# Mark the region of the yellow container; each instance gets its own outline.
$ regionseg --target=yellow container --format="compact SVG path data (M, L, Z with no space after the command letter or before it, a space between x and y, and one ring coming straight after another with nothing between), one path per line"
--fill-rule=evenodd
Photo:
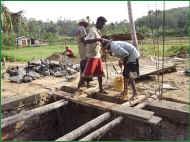
M124 84L123 76L118 76L114 78L113 82L113 86L116 91L121 91L119 92L123 91L124 87L123 88Z

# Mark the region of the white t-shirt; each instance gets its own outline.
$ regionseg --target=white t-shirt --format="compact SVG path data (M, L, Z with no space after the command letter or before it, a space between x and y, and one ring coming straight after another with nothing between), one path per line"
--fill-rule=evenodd
M134 45L131 44L125 41L113 41L110 43L111 49L111 53L112 51L113 56L115 56L119 58L123 58L122 59L126 57L128 57L128 62L135 62L137 58L138 59L140 57L140 53L139 52Z
M100 52L101 48L101 43L98 41L90 44L86 44L86 54L88 58L100 58L101 56ZM101 38L101 34L99 30L95 27L91 27L89 30L89 32L86 37L85 39L87 40L92 39L94 39Z

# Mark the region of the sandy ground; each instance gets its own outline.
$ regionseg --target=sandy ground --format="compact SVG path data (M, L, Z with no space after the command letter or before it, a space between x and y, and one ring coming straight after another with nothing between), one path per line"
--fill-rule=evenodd
M167 89L165 89L163 91L163 98L167 98L168 100L172 100L172 99L176 100L180 102L190 103L189 92L189 77L184 74L185 69L189 68L188 67L188 59L183 60L185 61L179 62L172 62L176 64L177 71L176 72L168 73L164 74L163 77L163 84L168 85L170 85L175 88L177 88L173 90ZM146 86L147 89L149 90L149 89L153 91L158 87L158 81L155 79L159 77L157 76L156 75L154 80L148 80L141 82L138 83L139 86ZM143 64L148 63L147 59L145 59ZM160 83L161 81L161 75L160 78ZM153 89L154 87L155 89Z
M1 96L3 100L8 98L12 96L34 94L45 91L47 92L51 90L49 89L54 89L60 86L65 85L76 85L79 79L79 73L75 79L68 82L63 78L47 77L43 77L39 79L35 80L30 83L26 83L18 84L9 82L9 80L5 78L1 80L2 82L2 89ZM189 79L188 77L184 75L184 71L187 67L187 58L185 61L177 62L177 72L170 73L164 74L164 84L168 84L171 85L177 89L175 90L164 89L163 97L165 98L174 99L182 102L189 103ZM153 94L158 87L158 81L156 81L157 76L153 76L151 79L147 79L137 82L137 86L138 94L147 94L151 93ZM141 65L155 65L155 63L148 58L143 58L139 61ZM19 66L26 65L23 63L6 63L6 67L15 66ZM78 62L78 59L75 59L75 62ZM161 81L161 77L160 75L160 79Z

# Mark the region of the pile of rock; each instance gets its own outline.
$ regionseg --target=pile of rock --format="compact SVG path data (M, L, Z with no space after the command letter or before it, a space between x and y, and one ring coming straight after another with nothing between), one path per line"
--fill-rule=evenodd
M40 59L42 60L39 60L28 62L28 65L25 67L16 67L8 68L6 72L9 74L9 80L12 82L20 83L25 82L30 82L42 76L48 76L63 77L67 77L76 73L79 72L80 68L80 65L78 64L73 64L69 62L60 63L56 61L51 61L46 59L44 60Z

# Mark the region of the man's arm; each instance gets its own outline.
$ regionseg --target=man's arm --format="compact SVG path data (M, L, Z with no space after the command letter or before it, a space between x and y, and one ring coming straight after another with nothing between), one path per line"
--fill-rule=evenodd
M93 43L98 41L102 42L102 39L100 38L91 39L87 39L83 38L83 43L88 44Z

